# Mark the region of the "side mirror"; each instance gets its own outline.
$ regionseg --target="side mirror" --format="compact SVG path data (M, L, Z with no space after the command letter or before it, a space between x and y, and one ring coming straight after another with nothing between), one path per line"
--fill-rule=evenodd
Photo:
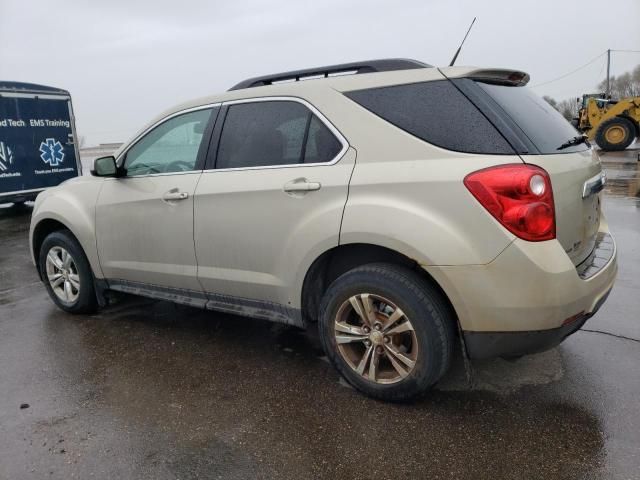
M94 162L94 167L91 173L93 176L102 177L114 177L118 176L118 170L115 157L111 156L96 158Z

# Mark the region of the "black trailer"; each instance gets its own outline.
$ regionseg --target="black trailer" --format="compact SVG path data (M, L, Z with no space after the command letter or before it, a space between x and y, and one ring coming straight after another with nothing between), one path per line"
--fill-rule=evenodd
M82 174L77 142L77 138L70 93L64 90L52 87L27 83L0 81L0 203L18 203L35 199L38 193L46 189L57 185L66 180Z

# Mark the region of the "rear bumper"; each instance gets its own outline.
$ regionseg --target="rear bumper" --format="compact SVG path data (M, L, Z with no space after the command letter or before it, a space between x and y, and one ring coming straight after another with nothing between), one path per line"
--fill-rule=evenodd
M582 314L576 317L573 321L554 329L520 332L475 332L471 331L463 332L466 349L470 358L481 359L527 355L542 352L557 346L569 336L579 330L590 317L594 315L609 295L609 290L600 300L593 311L587 314Z
M586 264L575 267L557 240L542 242L528 242L517 239L489 264L483 265L440 267L425 267L447 294L457 314L469 354L475 358L517 355L539 352L553 347L582 326L603 304L612 288L617 272L617 254L615 244L608 231L607 224L602 222L597 244L601 249L587 259Z

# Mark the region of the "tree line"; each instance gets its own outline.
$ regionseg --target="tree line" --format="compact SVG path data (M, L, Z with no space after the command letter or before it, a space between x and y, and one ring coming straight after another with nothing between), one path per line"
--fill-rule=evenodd
M632 70L624 73L618 76L611 76L610 80L611 98L618 99L627 97L640 96L640 64ZM557 110L568 120L570 120L577 117L578 111L581 105L576 101L577 95L575 97L558 101L548 95L543 97L551 106ZM598 92L605 92L606 88L606 78L596 86Z

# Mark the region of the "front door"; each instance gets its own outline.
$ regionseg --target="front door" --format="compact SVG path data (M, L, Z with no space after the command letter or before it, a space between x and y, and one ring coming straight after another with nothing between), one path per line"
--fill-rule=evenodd
M209 132L217 109L205 108L173 116L153 128L138 139L119 161L126 171L125 177L105 179L96 206L96 231L98 252L103 275L113 284L123 283L134 288L149 288L165 287L201 292L196 273L197 268L193 240L193 201L195 188L201 173L206 148L205 131Z

